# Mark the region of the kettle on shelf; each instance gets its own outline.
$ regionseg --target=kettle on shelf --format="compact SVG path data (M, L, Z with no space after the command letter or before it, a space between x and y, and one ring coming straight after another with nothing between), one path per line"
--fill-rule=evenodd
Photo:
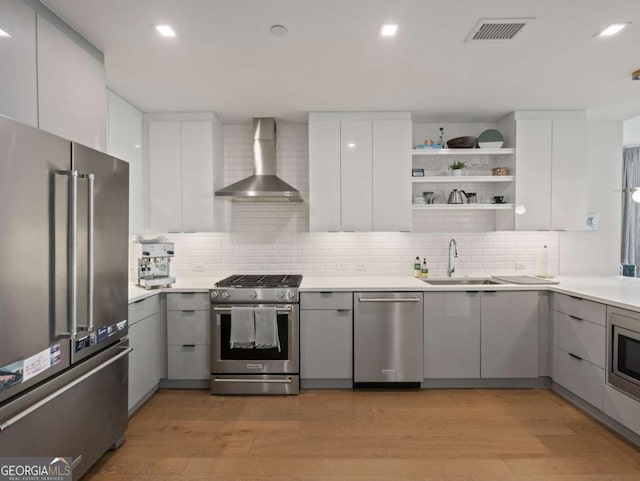
M448 204L464 204L469 203L469 200L467 195L465 191L464 190L460 190L454 189L449 195L448 200Z

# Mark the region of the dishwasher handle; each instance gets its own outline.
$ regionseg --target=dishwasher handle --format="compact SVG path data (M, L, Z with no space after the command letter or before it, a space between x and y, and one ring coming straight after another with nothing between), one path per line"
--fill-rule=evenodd
M359 300L361 302L380 302L384 303L403 302L419 302L422 300L418 297L404 298L366 298L360 297Z

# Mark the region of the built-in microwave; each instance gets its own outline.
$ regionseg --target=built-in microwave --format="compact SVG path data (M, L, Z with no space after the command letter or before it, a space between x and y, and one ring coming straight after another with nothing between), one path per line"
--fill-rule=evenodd
M607 322L608 330L608 360L607 379L608 383L632 397L640 400L640 315L619 309L612 309L609 313Z

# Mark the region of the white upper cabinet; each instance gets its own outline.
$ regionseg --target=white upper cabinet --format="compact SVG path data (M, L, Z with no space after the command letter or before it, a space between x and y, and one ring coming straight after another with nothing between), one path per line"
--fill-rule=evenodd
M310 231L336 232L341 230L340 213L341 208L340 187L340 154L341 150L340 135L340 120L309 121L309 174L310 182L309 201Z
M2 65L2 75L0 75L0 114L13 118L18 121L36 127L38 115L37 107L36 34L36 13L23 2L15 1L0 2L0 18L2 22L1 28L11 36L0 38L0 65Z
M37 57L38 81L39 127L60 136L83 144L98 150L106 151L106 97L105 74L103 61L53 25L39 14L37 20Z
M179 121L150 121L148 125L148 151L149 165L148 169L149 201L148 227L150 231L164 232L180 232L182 228L182 196L181 173L181 130Z
M411 150L411 121L409 113L389 113L362 112L358 113L311 113L309 119L309 195L310 231L409 231L411 227L411 185L410 180Z
M517 208L521 206L526 209L524 213L515 212L515 230L584 230L587 210L587 124L584 112L562 111L550 111L548 112L516 112L500 122L499 127L516 132L512 139L507 139L510 144L515 142L516 156L515 195Z
M182 121L181 126L181 146L182 154L181 161L182 199L182 227L185 232L204 231L214 231L214 193L213 136L213 125L211 121Z
M412 220L411 204L411 176L410 178L412 155L411 151L412 137L412 120L373 120L373 193L373 231L410 231Z
M130 201L129 210L129 232L134 233L142 233L144 228L143 209L143 193L144 177L142 144L143 146L143 116L142 112L114 93L108 90L107 95L108 116L107 131L107 153L123 160L129 163L129 197Z
M146 151L148 174L148 230L155 232L209 232L222 230L224 207L221 200L214 197L215 190L223 186L224 170L222 124L214 114L150 114L146 116Z
M552 132L550 120L518 120L516 127L517 149L517 174L515 178L516 190L516 204L525 206L526 210L523 214L515 216L515 230L545 230L550 228L551 202L551 170L552 148Z
M551 230L585 230L586 222L588 187L587 168L588 164L587 137L587 123L585 119L559 120L553 120L552 131L553 138L552 147L552 156L551 220Z
M366 232L372 230L372 122L365 120L341 121L341 226L343 231Z

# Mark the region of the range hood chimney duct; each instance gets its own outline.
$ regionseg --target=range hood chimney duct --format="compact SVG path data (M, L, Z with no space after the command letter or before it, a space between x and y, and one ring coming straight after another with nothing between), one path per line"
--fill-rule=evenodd
M253 147L254 155L254 175L216 191L215 196L229 197L235 201L279 201L302 202L299 191L276 176L277 159L276 142L276 126L274 118L253 118L254 143Z

